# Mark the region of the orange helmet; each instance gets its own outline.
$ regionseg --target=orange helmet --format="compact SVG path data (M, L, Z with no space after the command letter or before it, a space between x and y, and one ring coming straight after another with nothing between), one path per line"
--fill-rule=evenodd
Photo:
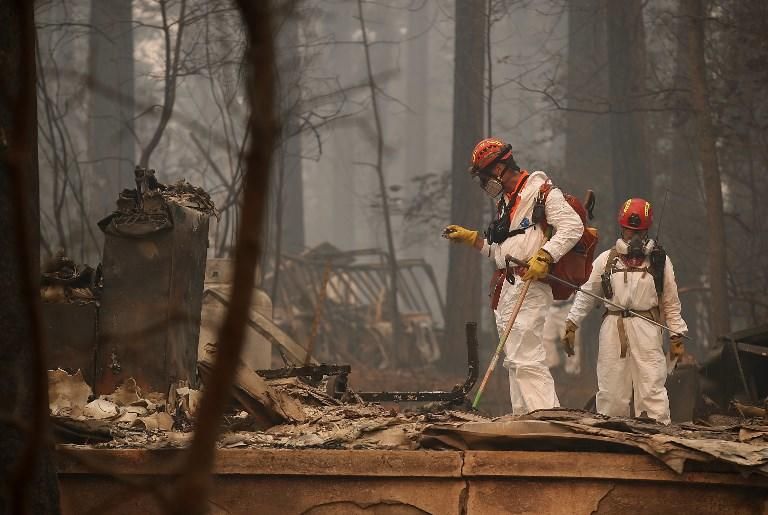
M618 216L618 222L621 227L631 229L643 231L647 230L651 227L653 219L653 213L651 205L648 201L640 198L631 198L625 202L619 211Z
M491 173L491 167L499 163L503 163L514 168L517 168L513 158L512 146L497 138L487 138L480 141L474 148L472 154L472 166L470 170L474 174L480 172Z

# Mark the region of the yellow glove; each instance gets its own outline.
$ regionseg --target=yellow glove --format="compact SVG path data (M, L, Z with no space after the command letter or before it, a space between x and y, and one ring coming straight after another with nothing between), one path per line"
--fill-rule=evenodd
M553 260L552 256L544 249L540 249L528 262L528 269L523 278L524 281L531 280L538 280L544 278L549 271L549 267Z
M443 231L442 236L452 241L460 243L470 246L473 246L478 236L478 231L470 230L458 225L447 225Z
M562 340L562 344L567 355L570 356L575 356L575 333L578 327L570 320L566 320L566 329L565 334Z
M682 336L674 334L670 336L670 359L673 360L677 358L681 358L685 354L684 341Z

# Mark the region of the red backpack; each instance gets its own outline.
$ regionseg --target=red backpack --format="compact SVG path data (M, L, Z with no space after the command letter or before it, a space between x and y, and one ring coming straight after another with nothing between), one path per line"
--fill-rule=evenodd
M580 240L550 269L550 274L569 282L577 286L583 285L591 274L594 255L598 240L598 229L588 226L588 219L594 218L592 213L595 202L595 198L593 190L588 190L584 203L570 194L562 192L566 201L580 217L584 226L584 230ZM555 186L548 180L540 188L539 193L535 201L532 222L540 223L550 238L553 230L546 220L544 204L549 193ZM575 290L555 281L546 281L551 285L554 300L567 300Z

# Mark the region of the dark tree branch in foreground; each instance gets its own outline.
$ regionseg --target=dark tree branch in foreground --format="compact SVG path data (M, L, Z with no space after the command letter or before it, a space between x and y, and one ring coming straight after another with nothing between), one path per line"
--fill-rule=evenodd
M248 121L249 131L252 135L247 152L242 205L242 219L246 222L240 224L235 255L233 287L230 306L219 334L216 361L201 402L195 434L187 459L184 475L180 478L172 504L175 513L187 515L206 512L216 445L224 408L229 398L244 339L246 322L249 310L256 266L262 252L261 237L268 188L270 164L278 125L275 118L274 100L275 96L274 79L275 61L272 29L271 2L263 1L238 0L237 4L242 14L248 37L246 60L248 71L247 91L251 109Z
M58 490L50 450L45 446L48 423L47 380L38 285L39 263L39 202L37 170L35 59L35 39L32 1L0 2L0 68L7 71L0 80L0 214L0 288L5 296L0 308L0 415L20 419L27 428L21 431L16 423L0 422L0 477L4 478L0 493L0 513L58 513Z

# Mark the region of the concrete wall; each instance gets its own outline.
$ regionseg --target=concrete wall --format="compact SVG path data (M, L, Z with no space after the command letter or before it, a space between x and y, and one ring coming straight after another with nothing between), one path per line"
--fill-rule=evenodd
M616 514L639 513L646 515L666 513L768 513L768 477L744 478L735 473L703 471L676 474L649 456L577 452L399 451L359 450L280 450L228 449L219 451L215 468L214 489L208 504L212 514L386 514L492 514L496 513L565 514L594 513ZM59 447L59 468L63 513L113 513L117 514L162 513L161 499L171 490L174 474L182 468L182 450L105 450Z

